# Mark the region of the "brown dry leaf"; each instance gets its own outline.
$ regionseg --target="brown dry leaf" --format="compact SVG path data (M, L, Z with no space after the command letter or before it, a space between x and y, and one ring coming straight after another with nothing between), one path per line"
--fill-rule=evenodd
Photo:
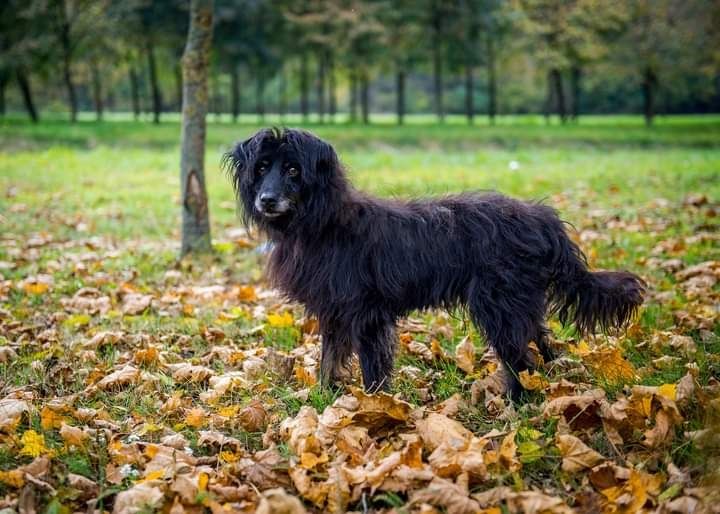
M99 492L99 485L84 476L71 473L69 473L67 477L68 483L72 488L82 492L82 497L86 499L96 497Z
M412 409L411 405L395 396L382 392L374 394L367 394L361 388L350 388L352 394L358 401L358 409L352 416L353 421L361 424L367 427L371 430L378 429L390 423L394 423L407 421Z
M302 503L299 499L289 494L282 488L277 488L264 491L262 495L255 514L304 514L307 512Z
M59 433L66 445L71 446L82 447L89 438L90 434L77 427L70 426L63 422L60 429Z
M523 492L512 493L508 495L507 500L508 507L511 512L515 512L527 514L571 514L575 511L571 508L560 498L551 496L535 491L521 491Z
M592 346L583 341L570 351L581 357L582 361L593 373L598 378L614 384L629 382L636 380L637 375L633 366L630 362L623 358L621 350L617 347L606 345Z
M29 404L26 401L12 398L7 398L0 400L0 430L7 431L12 431L20 421L23 413L29 412L30 408Z
M262 403L258 400L254 400L238 412L238 419L240 424L247 432L258 432L263 431L267 423L267 412Z
M322 449L315 435L318 425L318 417L316 411L311 406L303 406L294 418L289 418L283 421L280 427L280 435L297 456L306 453L313 453L320 456Z
M467 374L472 374L474 370L475 352L475 348L469 336L465 336L458 344L455 349L455 361L458 367Z
M477 514L480 510L480 506L478 502L468 496L467 483L463 485L460 479L455 483L449 480L440 478L435 478L426 488L413 492L410 498L410 503L414 505L426 503L445 509L446 512L456 514Z
M431 452L435 451L442 444L452 448L466 448L469 442L472 438L473 434L457 421L453 420L442 414L436 413L429 413L427 417L416 422L417 431L426 449Z
M567 435L558 435L556 439L556 444L563 458L562 465L562 470L570 473L574 473L582 470L592 468L605 460L603 456L583 443L580 439L574 436L565 434Z
M638 512L644 507L647 502L658 495L664 482L664 478L658 475L652 475L631 469L628 479L623 485L615 486L600 491L606 498L607 507L618 514L633 514Z
M157 347L153 346L149 346L148 348L142 349L136 351L133 357L133 361L138 364L147 366L158 362L160 355Z
M182 382L196 383L200 383L204 382L215 375L214 371L204 366L192 365L188 363L181 363L177 364L172 364L167 366L172 372L172 376L174 380Z
M433 353L427 345L421 342L413 340L407 344L407 351L411 354L421 358L422 359L427 362L431 362L434 358Z
M164 494L158 487L150 485L146 483L140 483L127 490L118 493L115 500L113 514L134 514L145 511L147 508L154 509L160 507L164 498Z
M100 389L105 390L126 385L137 382L140 377L140 369L128 364L122 368L108 375L95 384L96 387Z
M187 411L185 418L185 423L189 426L194 428L198 428L202 427L205 423L207 419L207 414L203 408L199 407L195 407Z
M152 295L147 295L135 293L128 293L123 298L122 313L126 315L138 315L142 313L150 307L153 297Z
M602 405L607 404L605 397L605 392L601 389L594 389L583 393L580 395L558 397L548 402L544 410L544 416L561 416L564 426L573 431L589 429L593 429L601 424L601 420L600 413Z

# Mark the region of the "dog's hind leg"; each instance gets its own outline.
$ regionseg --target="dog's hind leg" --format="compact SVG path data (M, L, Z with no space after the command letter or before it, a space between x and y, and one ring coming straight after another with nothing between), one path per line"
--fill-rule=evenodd
M386 319L382 316L374 316L367 319L357 320L353 332L353 341L356 345L356 350L358 354L362 371L364 388L369 393L390 389L395 347L395 324L393 319Z
M549 346L548 337L551 333L544 323L540 323L537 325L535 337L533 338L542 356L545 363L553 361L556 357L555 351Z
M539 335L538 327L542 327L543 303L529 295L520 294L516 291L499 293L493 295L500 301L492 301L486 298L473 298L468 306L473 321L485 334L489 343L495 350L499 358L508 372L508 393L513 400L519 400L523 389L519 379L519 373L534 368L534 363L528 348L529 342Z
M352 355L352 347L348 337L347 330L343 330L331 322L320 322L320 330L322 337L321 355L320 376L320 381L322 385L329 386L340 381L342 371L346 366Z

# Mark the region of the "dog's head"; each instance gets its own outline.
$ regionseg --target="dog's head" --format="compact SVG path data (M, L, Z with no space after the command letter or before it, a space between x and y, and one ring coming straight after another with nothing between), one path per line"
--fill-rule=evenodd
M306 226L315 224L317 229L318 218L327 210L327 196L333 182L342 182L342 170L334 149L328 144L307 131L291 129L263 129L250 138L236 145L234 149L225 156L224 163L230 174L236 194L242 205L244 222L253 223L266 230L284 232L300 221Z

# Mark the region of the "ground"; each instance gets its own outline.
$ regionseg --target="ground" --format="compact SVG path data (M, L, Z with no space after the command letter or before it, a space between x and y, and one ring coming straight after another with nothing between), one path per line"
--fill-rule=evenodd
M206 163L215 253L179 261L179 124L170 120L160 125L116 119L101 123L48 120L36 126L13 118L0 121L0 506L10 511L221 512L567 512L686 512L717 509L720 402L720 204L720 117L666 117L650 130L633 117L586 117L574 126L547 125L532 117L501 118L495 127L452 119L444 126L419 117L400 129L390 124L308 126L335 145L355 184L376 194L404 197L491 188L522 198L540 199L558 209L595 269L630 269L648 281L648 298L641 312L625 333L581 339L571 329L550 321L560 358L521 378L529 390L521 404L504 398L501 371L483 339L459 313L417 312L401 324L393 395L365 396L356 369L345 390L324 390L315 383L319 344L314 321L267 286L261 273L266 247L238 224L232 191L218 164L224 150L260 127L246 120L240 125L210 119Z

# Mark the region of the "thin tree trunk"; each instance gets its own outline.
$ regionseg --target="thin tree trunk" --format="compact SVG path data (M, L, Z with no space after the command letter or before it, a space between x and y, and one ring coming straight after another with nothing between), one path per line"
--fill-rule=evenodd
M474 80L472 63L467 62L465 68L465 106L466 116L469 124L473 124L474 120Z
M240 98L239 73L237 65L232 65L230 73L231 77L231 105L232 117L233 123L237 122L238 117L240 113Z
M578 65L574 65L571 69L571 84L572 106L572 119L577 123L581 108L581 97L582 91L581 87L582 71Z
M317 89L317 110L320 123L324 123L325 113L325 85L326 63L324 51L319 53L318 62L318 72L316 85Z
M655 95L658 82L657 76L650 67L646 67L643 73L642 87L643 99L643 110L646 126L651 126L653 122L655 113Z
M93 60L91 63L91 68L92 86L93 98L96 114L96 121L102 121L104 108L102 87L100 71L97 62Z
M37 123L39 120L39 116L33 100L30 83L28 78L22 70L18 69L16 72L16 78L21 91L24 103L29 116L33 123Z
M215 120L216 122L220 120L222 111L222 104L219 83L220 82L218 73L212 73L212 86L213 90L212 97L213 112L215 113Z
M487 49L488 83L488 114L491 126L495 124L495 118L497 114L497 81L496 72L495 53L494 42L491 36L487 35Z
M397 121L398 125L403 125L405 113L405 84L406 74L404 69L398 67L396 74L396 99Z
M264 95L265 83L264 72L260 69L257 74L256 89L256 112L260 123L264 123L265 117L265 110Z
M77 97L75 86L72 79L72 46L70 36L71 27L67 17L67 12L64 0L57 4L58 11L57 15L60 21L59 36L62 53L63 77L68 95L71 122L76 122L78 110Z
M334 57L331 52L328 56L328 84L329 106L329 112L330 122L334 123L337 110L336 81L335 72Z
M544 116L546 125L550 125L550 116L552 111L552 107L554 103L554 93L552 71L550 70L547 75L547 83L546 98L544 106Z
M300 102L300 108L302 115L303 122L308 122L308 116L309 107L308 96L308 59L306 53L303 53L301 57L300 70L300 91L301 95Z
M567 119L567 115L564 91L562 77L560 72L557 68L553 68L550 73L551 73L552 83L554 91L554 95L556 102L556 111L563 125Z
M152 39L148 38L146 47L148 63L148 68L152 95L153 122L157 124L160 122L160 118L162 107L162 99L159 87L154 49L154 43Z
M5 96L6 88L9 78L8 77L8 72L5 70L0 70L0 115L3 116L6 114L6 100Z
M206 131L206 117L208 105L208 66L212 34L213 0L191 0L190 9L190 23L186 46L182 59L183 83L181 154L182 228L181 256L191 252L207 252L211 250L211 243L207 193L205 185L204 162Z
M432 29L433 47L432 51L433 67L434 89L434 108L440 122L444 122L445 118L445 114L443 98L443 73L442 50L442 18L439 5L439 0L434 0L432 6Z
M282 122L283 121L288 109L287 81L285 66L284 65L280 67L279 88L279 106L278 104L280 118Z
M140 106L139 85L139 81L137 73L134 67L135 66L131 66L129 72L131 91L131 95L132 107L135 120L138 120L140 115Z
M361 74L361 100L362 120L364 124L370 124L369 114L370 109L369 88L369 79L366 71L363 70Z
M357 71L353 69L350 72L350 92L349 119L352 123L357 121L358 88L358 76Z

